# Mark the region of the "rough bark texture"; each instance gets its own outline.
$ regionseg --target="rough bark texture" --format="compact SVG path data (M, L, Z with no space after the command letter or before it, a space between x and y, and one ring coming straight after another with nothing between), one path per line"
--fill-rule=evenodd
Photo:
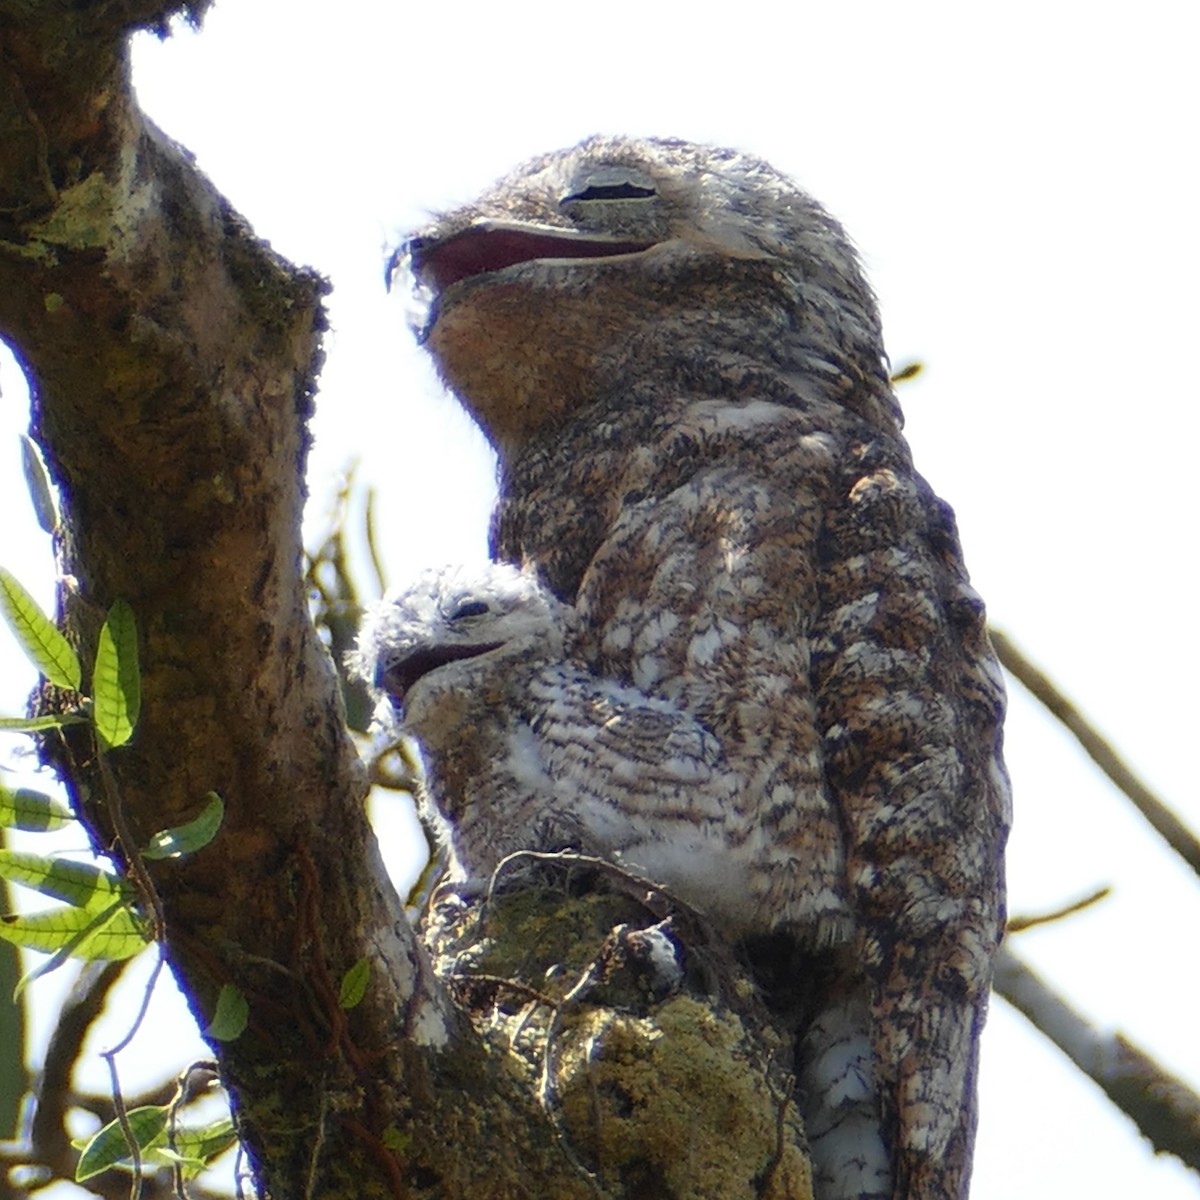
M307 425L320 357L323 281L282 261L254 236L180 149L144 119L130 97L126 40L132 28L161 27L176 8L152 3L0 0L0 333L14 346L34 389L33 427L63 501L61 605L69 634L90 660L100 619L118 596L133 605L141 634L144 710L134 742L110 755L115 794L83 741L52 748L96 846L121 862L153 832L193 817L210 788L224 797L227 818L215 843L186 861L146 864L163 909L168 958L203 1027L223 984L234 983L249 1000L250 1026L235 1042L213 1045L261 1186L275 1196L808 1196L802 1134L782 1096L785 1061L734 968L724 987L678 980L668 996L642 997L636 1011L591 983L616 960L608 938L552 952L576 992L546 984L547 958L530 954L525 932L568 924L585 899L538 891L516 918L505 908L490 918L519 936L489 961L486 973L525 981L484 993L438 977L385 876L362 808L365 780L345 729L334 671L309 621L299 561ZM541 988L543 1059L560 1071L549 1090L521 1065L520 1028L497 1036L512 987ZM365 1001L347 1013L336 1004L340 976L362 956L374 967ZM475 922L457 936L456 956L501 939ZM730 1105L746 1116L744 1136L716 1147ZM676 1068L696 1058L697 1036L709 1050L689 1081ZM628 1124L615 1138L610 1100Z

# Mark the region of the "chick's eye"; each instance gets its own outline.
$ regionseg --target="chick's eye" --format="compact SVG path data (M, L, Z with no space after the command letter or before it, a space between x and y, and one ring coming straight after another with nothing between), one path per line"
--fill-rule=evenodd
M642 186L626 181L617 183L592 185L563 198L560 205L578 201L626 200L642 199L652 197L657 194L654 188Z
M488 605L481 601L466 601L454 608L449 615L450 621L485 615L489 612Z

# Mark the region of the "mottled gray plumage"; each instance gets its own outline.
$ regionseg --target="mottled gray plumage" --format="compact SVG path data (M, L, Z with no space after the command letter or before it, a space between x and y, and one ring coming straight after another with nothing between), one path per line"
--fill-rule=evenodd
M577 615L576 658L591 675L672 705L713 735L739 788L735 816L724 825L730 853L746 859L750 932L786 931L810 947L840 941L853 968L833 979L826 1008L813 1015L800 1044L833 1084L858 1074L866 1089L844 1111L875 1111L888 1155L890 1182L854 1166L854 1145L815 1154L821 1200L883 1195L924 1200L966 1195L974 1127L977 1048L1003 916L1002 852L1010 813L1000 746L1004 687L984 629L983 606L967 582L952 514L914 470L887 374L876 304L842 228L788 179L752 156L677 142L597 138L526 164L471 204L439 220L409 243L409 266L432 302L423 335L444 377L499 452L501 496L492 533L495 557L529 565Z
M715 736L669 702L594 676L570 659L575 627L572 612L528 575L500 563L477 568L453 567L429 571L367 612L350 668L382 697L375 717L382 745L403 732L419 741L427 774L419 796L422 817L446 847L449 879L474 892L485 887L501 859L514 851L571 849L610 859L670 887L680 898L730 924L744 923L750 860L729 855L727 826L736 820L738 780L729 770Z

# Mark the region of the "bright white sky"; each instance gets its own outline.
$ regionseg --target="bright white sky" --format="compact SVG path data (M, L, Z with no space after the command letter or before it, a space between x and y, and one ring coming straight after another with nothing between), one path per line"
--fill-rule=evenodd
M281 254L325 272L335 285L311 472L310 542L319 532L335 472L353 457L379 493L379 527L392 583L421 566L482 555L493 487L484 442L441 390L404 326L404 302L382 289L383 252L429 211L466 199L519 160L597 131L673 135L752 149L795 176L842 220L859 244L882 302L892 361L925 360L926 375L901 391L917 465L957 510L969 566L995 620L1044 665L1195 828L1200 819L1191 754L1197 708L1189 685L1200 669L1195 636L1174 627L1195 604L1195 483L1199 390L1194 362L1200 247L1195 121L1200 110L1196 9L1185 3L1031 3L677 3L613 0L603 6L397 5L378 0L221 0L200 34L137 43L136 78L142 103ZM1108 883L1116 895L1091 912L1015 939L1017 949L1101 1028L1117 1027L1200 1087L1195 1007L1200 888L1055 726L1014 687L1007 745L1018 805L1009 863L1013 913L1043 912ZM1155 1160L1130 1124L998 1000L985 1039L975 1200L1069 1196L1195 1198L1197 1181L1172 1160ZM21 487L15 436L28 419L14 366L0 364L0 500L7 517L0 558L50 605L54 568ZM0 711L19 712L33 676L0 638ZM405 862L406 825L380 825L396 865ZM172 1049L147 1049L154 1071L183 1052Z

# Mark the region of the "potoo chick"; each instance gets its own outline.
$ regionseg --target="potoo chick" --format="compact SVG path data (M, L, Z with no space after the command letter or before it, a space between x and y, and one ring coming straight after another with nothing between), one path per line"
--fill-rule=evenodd
M790 180L751 155L673 141L597 138L522 165L472 204L448 214L409 240L403 258L430 303L421 336L448 384L499 454L500 497L491 532L494 558L529 565L579 620L575 654L591 673L671 704L714 736L742 789L730 841L754 848L746 882L747 933L786 933L802 947L841 943L850 965L800 1032L801 1055L828 1064L831 1094L851 1076L879 1118L875 1134L825 1138L826 1160L813 1153L820 1200L848 1197L955 1198L966 1196L974 1131L978 1045L1004 913L1003 852L1011 805L1001 753L1003 682L985 631L983 606L967 579L952 513L914 470L889 378L876 303L842 227ZM885 1171L855 1164L875 1162L874 1142L885 1147ZM819 1098L808 1099L808 1124L820 1123Z
M671 888L680 898L737 924L746 894L744 876L753 858L730 852L731 827L739 824L738 780L729 770L715 736L671 702L596 676L572 657L575 614L529 575L505 564L490 563L481 568L451 567L428 571L367 611L349 668L381 697L375 717L382 745L402 733L419 741L426 775L418 798L422 818L446 849L448 880L475 894L485 889L502 858L515 851L571 849L612 860Z

